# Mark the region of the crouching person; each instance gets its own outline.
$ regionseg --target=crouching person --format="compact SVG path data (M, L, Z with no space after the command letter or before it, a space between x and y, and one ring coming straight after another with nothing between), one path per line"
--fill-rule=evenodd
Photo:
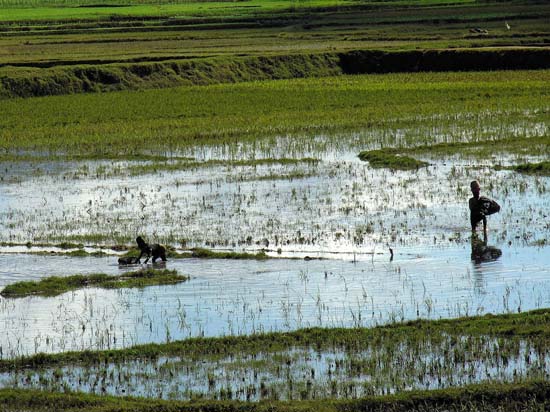
M146 255L146 259L143 263L147 263L149 259L152 255L152 262L154 263L159 257L163 262L167 260L166 257L166 249L163 245L157 244L150 245L145 242L141 236L136 237L136 241L140 250L140 254L137 260L138 264L143 255Z

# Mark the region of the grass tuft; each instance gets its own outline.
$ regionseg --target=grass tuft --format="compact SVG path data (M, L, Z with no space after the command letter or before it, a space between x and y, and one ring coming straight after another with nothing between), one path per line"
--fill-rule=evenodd
M389 150L381 149L383 150L364 151L359 154L359 158L363 161L368 161L373 168L388 168L392 170L417 170L418 168L428 166L427 162L417 160L408 156L396 154L393 150Z
M18 282L7 286L1 291L0 295L6 298L15 298L33 295L44 296L55 296L69 291L89 286L105 288L127 288L140 287L178 283L187 281L190 277L177 274L176 270L166 270L146 269L132 272L128 272L118 276L112 276L103 274L76 275L65 277L60 277L54 276L45 278L38 281L30 281Z
M539 163L529 163L517 165L512 167L512 169L519 173L532 174L543 175L547 176L550 175L550 161L544 161Z
M214 251L208 249L200 248L193 248L192 251L192 257L197 258L202 258L225 259L248 259L263 260L268 259L268 255L264 252L259 252L255 254L251 253L243 252L234 252L230 251L226 252Z

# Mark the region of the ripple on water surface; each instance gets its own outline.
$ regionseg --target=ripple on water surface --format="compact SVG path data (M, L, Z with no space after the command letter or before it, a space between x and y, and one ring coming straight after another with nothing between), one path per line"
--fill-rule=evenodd
M41 351L50 352L90 348L112 348L150 342L161 342L195 336L215 336L287 330L313 326L369 326L419 317L440 318L489 313L516 312L550 305L550 255L547 248L502 245L502 256L496 260L483 262L472 261L470 245L463 242L439 247L395 250L395 260L389 261L389 254L367 255L345 255L343 259L304 260L276 259L261 261L249 260L185 259L168 261L167 267L192 276L192 280L183 284L132 289L109 290L88 288L49 298L33 297L0 300L0 326L7 331L0 339L4 357ZM0 254L0 285L4 286L17 280L37 279L45 276L95 272L113 274L121 273L114 256L106 257L75 258L18 254Z

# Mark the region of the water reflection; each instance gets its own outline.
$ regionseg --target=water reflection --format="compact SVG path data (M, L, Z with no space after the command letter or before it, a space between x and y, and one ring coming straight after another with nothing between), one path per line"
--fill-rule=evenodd
M421 318L444 318L513 311L533 309L550 306L550 254L547 247L541 248L502 245L502 257L496 260L470 264L468 238L462 243L415 249L394 248L394 260L390 263L387 255L358 255L354 264L349 256L342 259L276 259L264 261L239 261L208 259L176 259L167 262L167 267L192 277L185 284L134 289L109 290L88 288L66 293L53 298L31 297L14 300L0 298L0 330L8 331L0 339L4 359L29 353L89 349L103 349L130 346L141 343L162 342L199 336L217 336L291 330L307 327L331 327L374 326L389 322ZM0 254L0 287L16 281L36 279L52 275L64 276L76 273L100 273L117 274L133 268L120 269L115 256L78 258L47 256Z
M480 264L484 262L488 262L496 260L502 256L502 250L494 246L487 245L487 235L485 232L483 235L483 239L480 239L476 233L473 233L471 237L471 258L476 264Z
M485 290L484 275L489 271L495 271L494 262L502 256L502 250L494 246L487 245L487 233L484 231L482 240L477 233L472 233L470 241L471 241L471 259L473 263L473 274L474 290L476 294L482 295L486 293Z

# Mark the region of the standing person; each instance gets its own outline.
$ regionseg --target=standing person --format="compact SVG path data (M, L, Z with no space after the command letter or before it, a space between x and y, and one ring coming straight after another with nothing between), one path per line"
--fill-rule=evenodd
M486 216L499 212L500 208L497 202L486 197L480 196L480 186L478 180L471 181L470 187L473 195L469 200L470 217L472 232L475 232L477 226L480 221L483 221L483 232L486 236L487 224Z

